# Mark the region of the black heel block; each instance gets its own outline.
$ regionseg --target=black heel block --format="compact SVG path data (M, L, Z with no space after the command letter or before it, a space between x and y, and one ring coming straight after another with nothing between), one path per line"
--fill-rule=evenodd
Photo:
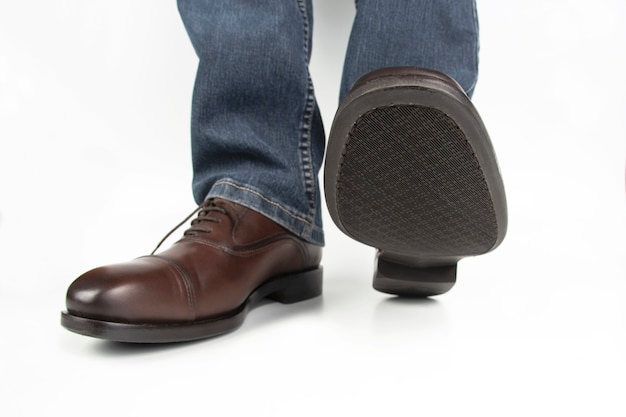
M377 258L377 267L374 275L373 286L376 290L390 294L407 297L427 297L445 293L451 289L456 282L456 274L457 266L456 262L450 265L421 267L415 266L404 265L385 258L379 255Z

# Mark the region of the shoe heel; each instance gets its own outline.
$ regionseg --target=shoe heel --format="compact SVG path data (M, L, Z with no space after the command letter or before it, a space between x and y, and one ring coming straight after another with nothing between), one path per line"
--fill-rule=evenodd
M426 267L408 266L391 261L382 257L378 257L376 270L374 275L373 286L378 291L390 294L407 297L427 297L445 293L451 289L456 282L456 276L457 264Z
M313 298L322 295L323 279L323 269L320 267L316 269L300 273L286 277L281 283L280 288L266 296L270 299L285 304L289 304Z

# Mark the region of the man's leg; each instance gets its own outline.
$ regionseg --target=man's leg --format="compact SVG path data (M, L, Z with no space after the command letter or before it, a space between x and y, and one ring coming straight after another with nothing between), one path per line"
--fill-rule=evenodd
M249 207L272 219L297 235L313 243L323 244L320 210L320 195L317 177L324 153L324 133L308 70L312 33L312 13L311 0L273 0L261 1L239 0L178 0L179 9L188 33L199 58L199 64L194 92L192 113L193 191L198 204L210 197L221 197Z
M504 237L507 220L504 190L490 139L480 118L466 94L471 94L476 81L478 43L476 14L473 0L357 0L357 12L346 58L341 93L342 99L329 136L325 169L325 191L330 215L342 231L356 240L379 249L373 287L381 291L404 296L429 296L447 292L456 282L456 263L463 257L485 253L497 247Z
M359 77L374 70L385 67L410 66L426 68L447 74L459 82L470 97L477 81L478 65L478 23L474 0L356 0L357 11L345 60L343 77L341 87L341 98L345 95Z

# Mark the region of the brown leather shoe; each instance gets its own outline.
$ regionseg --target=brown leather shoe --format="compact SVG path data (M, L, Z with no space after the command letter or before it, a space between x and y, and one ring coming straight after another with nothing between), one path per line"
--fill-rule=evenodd
M283 303L291 303L319 296L322 290L321 247L303 241L262 215L243 206L220 199L212 199L200 206L198 216L180 240L163 252L138 258L130 262L97 268L82 275L72 283L67 292L67 310L62 313L62 325L69 330L80 334L117 341L145 343L174 342L192 340L214 336L234 330L241 325L250 307L261 299L267 298Z
M451 289L456 281L457 262L464 257L483 254L495 249L505 237L507 226L507 207L504 187L490 138L477 110L456 81L442 73L421 68L400 67L379 69L363 76L344 98L336 114L328 139L325 167L325 190L329 214L340 230L356 240L379 249L373 285L379 291L402 296L423 297L441 294Z

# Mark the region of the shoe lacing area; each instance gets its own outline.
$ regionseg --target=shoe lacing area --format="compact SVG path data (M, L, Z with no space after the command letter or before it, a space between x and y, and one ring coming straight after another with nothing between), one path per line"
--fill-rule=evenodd
M225 215L230 215L223 207L216 205L213 199L208 199L199 206L183 220L172 229L164 236L151 253L152 256L169 237L192 217L197 214L197 216L191 223L190 227L184 232L184 236L192 235L196 235L200 233L210 233L214 230L206 223L221 223L221 219L212 215L216 212Z

